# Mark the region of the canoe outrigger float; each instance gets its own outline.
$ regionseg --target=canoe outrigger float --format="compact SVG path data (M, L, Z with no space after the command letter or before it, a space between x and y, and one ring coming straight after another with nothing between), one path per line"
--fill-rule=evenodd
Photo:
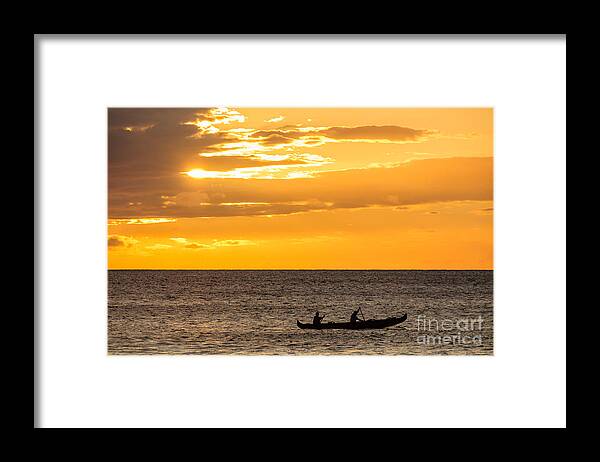
M356 322L355 323L345 322L330 322L318 324L308 323L303 323L297 320L297 326L302 329L314 329L318 330L329 329L343 329L354 330L375 329L379 329L393 326L404 322L407 318L407 313L399 317L392 317L378 320L374 319L370 319Z

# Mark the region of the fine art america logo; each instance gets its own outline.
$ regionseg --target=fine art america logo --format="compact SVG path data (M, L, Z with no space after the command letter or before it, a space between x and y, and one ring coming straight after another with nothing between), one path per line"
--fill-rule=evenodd
M452 320L453 319L444 319L440 320L433 318L428 318L422 314L417 317L417 329L418 333L417 340L418 344L431 346L440 345L467 345L482 346L482 332L483 320L482 315L475 319L464 318Z

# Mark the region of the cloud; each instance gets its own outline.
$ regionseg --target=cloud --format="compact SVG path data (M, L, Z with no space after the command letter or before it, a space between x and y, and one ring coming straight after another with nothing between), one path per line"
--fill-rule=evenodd
M214 241L212 245L212 246L216 247L220 247L241 246L254 245L254 241L244 240L223 240L219 241Z
M252 241L246 240L216 240L209 244L203 244L195 242L190 243L184 246L185 248L192 249L214 249L222 247L246 246L256 244Z
M272 123L276 123L284 120L284 117L282 116L278 116L265 120L265 122Z
M206 162L195 164L194 168L184 173L193 178L255 178L270 179L278 175L282 177L282 172L295 167L315 167L324 165L334 162L330 159L316 154L282 154L278 155L246 156L212 156L203 158ZM298 177L300 173L296 171L285 177ZM300 176L311 176L306 173ZM201 164L201 168L196 167Z
M112 248L120 248L118 247L128 248L138 243L137 240L128 236L118 235L108 235L108 245L109 249Z
M145 247L150 250L163 250L168 249L173 247L171 245L163 244L153 244Z
M320 145L329 142L351 141L358 142L403 143L424 141L432 137L437 136L437 132L433 130L426 130L397 126L390 126L318 127L305 127L292 126L269 130L258 130L244 135L245 141L256 141L264 145L285 144L291 144L298 146Z
M296 149L318 146L328 142L355 141L400 143L421 141L433 135L432 131L393 126L321 127L309 127L289 126L271 130L258 130L230 126L245 121L243 114L233 109L223 108L172 109L168 108L110 108L108 112L109 140L109 179L111 187L119 185L121 181L130 181L133 175L145 179L174 175L178 172L203 167L207 162L208 156L233 156L238 162L243 157L250 157L249 163L268 162L263 156L282 149ZM225 162L220 161L221 168L225 168Z
M169 223L176 222L176 219L172 218L166 218L151 218L117 219L109 220L108 224L109 226L120 225L139 225L152 224Z
M397 126L367 126L345 127L305 127L293 125L272 129L257 130L240 128L219 133L222 139L215 138L203 147L199 155L204 157L217 156L230 156L234 157L251 156L258 158L277 152L318 147L328 143L351 142L400 144L421 142L437 136L438 132L431 130L421 130Z
M184 246L186 247L184 248L193 249L201 249L212 248L209 246L193 242Z
M319 133L328 138L336 140L353 141L366 141L389 142L394 143L401 142L418 141L423 140L434 135L436 132L429 130L418 130L405 127L395 126L359 126L357 127L333 127L319 131Z
M311 165L316 163L323 164L331 161L319 155L297 154L293 154L285 155L281 155L260 156L254 155L244 156L240 155L234 156L200 156L195 160L191 164L192 169L200 169L210 171L222 172L245 168L257 168L277 166L279 167L286 166Z
M221 107L217 108L210 108L207 112L201 111L197 115L196 123L207 122L211 124L225 124L227 125L236 122L240 123L245 121L245 116L236 110L225 107Z
M494 208L492 207L487 207L489 208L483 208L475 211L473 212L482 215L493 215L494 211Z
M195 109L187 108L108 108L108 126L111 131L125 130L126 128L152 126L158 125L169 126L175 126L186 121L194 120L200 117L206 117L210 112L210 108L197 108Z
M207 250L210 249L214 249L222 247L243 246L253 245L256 243L253 241L242 239L218 240L214 240L209 243L201 243L189 240L185 238L169 238L172 240L182 245L187 249L198 250L203 249Z
M159 193L151 190L136 191L135 195L141 205L130 206L111 199L110 208L111 218L163 217L176 218L227 216L274 215L322 210L384 206L397 207L426 203L467 200L484 201L493 199L493 158L441 158L432 159L414 160L398 166L334 171L320 173L311 178L284 179L248 179L230 178L217 180L192 178L184 176L173 195L172 204L166 207L154 196Z
M236 122L242 122L246 119L242 114L235 110L224 107L219 108L109 108L108 113L108 120L109 130L113 130L142 129L159 125L165 127L181 125L194 126L201 132L211 125L230 124Z
M313 169L334 162L331 158L298 150L338 142L401 143L419 142L438 135L435 131L390 125L311 127L290 125L268 130L258 130L239 126L245 119L241 112L226 108L187 108L183 109L147 108L134 109L112 108L108 111L109 133L109 224L140 224L163 223L180 218L222 216L273 215L339 208L352 208L374 206L400 206L427 202L485 198L491 198L491 159L462 158L417 160L399 166L383 165L362 169L318 172Z

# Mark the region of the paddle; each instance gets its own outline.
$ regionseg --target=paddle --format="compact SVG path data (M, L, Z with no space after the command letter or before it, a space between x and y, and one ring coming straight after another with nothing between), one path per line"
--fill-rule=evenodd
M366 322L364 315L363 311L362 313L362 309L363 308L359 307L359 312L360 312L364 322L365 320Z

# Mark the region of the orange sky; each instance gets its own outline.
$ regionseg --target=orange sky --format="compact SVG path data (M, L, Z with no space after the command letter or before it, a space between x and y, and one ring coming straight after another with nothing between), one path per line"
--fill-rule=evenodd
M293 108L228 108L138 109L112 108L108 110L109 200L108 243L109 268L170 269L493 269L493 109Z

